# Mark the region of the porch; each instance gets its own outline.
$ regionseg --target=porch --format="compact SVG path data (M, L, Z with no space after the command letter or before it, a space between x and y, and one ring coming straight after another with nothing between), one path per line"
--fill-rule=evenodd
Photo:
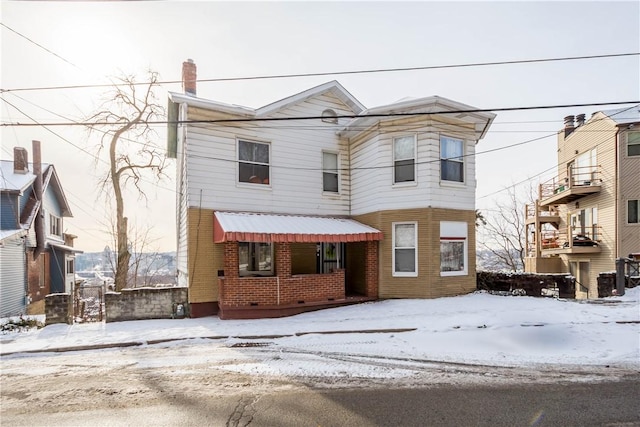
M214 216L214 242L224 244L224 274L218 278L218 301L220 318L227 319L280 317L315 310L375 300L378 295L378 242L383 236L379 231L350 219L238 213L216 212Z

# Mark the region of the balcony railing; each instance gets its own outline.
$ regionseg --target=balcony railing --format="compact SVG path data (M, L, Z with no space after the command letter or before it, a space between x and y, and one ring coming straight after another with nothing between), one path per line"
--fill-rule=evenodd
M540 233L540 247L543 253L577 253L600 252L599 244L600 244L601 226L593 226L580 230L574 229L570 227L564 230L545 230Z
M600 174L600 166L586 166L584 167L571 167L567 173L555 177L539 185L539 194L540 206L546 206L552 204L565 204L584 196L599 192L601 183Z

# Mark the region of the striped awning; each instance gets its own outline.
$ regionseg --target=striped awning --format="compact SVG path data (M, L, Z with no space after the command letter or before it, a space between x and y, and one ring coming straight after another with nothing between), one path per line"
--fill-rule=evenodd
M382 232L352 219L293 215L268 214L237 212L214 212L214 242L219 243L230 241L261 242L265 243L280 242L344 242L375 241L383 239Z

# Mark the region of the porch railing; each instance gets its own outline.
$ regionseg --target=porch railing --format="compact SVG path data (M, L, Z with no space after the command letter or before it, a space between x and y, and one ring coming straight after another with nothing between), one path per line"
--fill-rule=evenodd
M600 165L595 166L573 167L566 172L554 177L549 180L544 182L539 185L539 199L544 199L569 190L575 187L581 187L590 186L600 182Z

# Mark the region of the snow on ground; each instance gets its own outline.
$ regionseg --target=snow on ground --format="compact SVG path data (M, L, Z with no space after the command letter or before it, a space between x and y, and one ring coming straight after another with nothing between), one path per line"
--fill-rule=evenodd
M242 320L221 320L216 317L187 319L51 325L39 330L0 335L0 351L4 360L43 356L29 355L24 352L79 346L128 343L142 343L140 350L152 353L154 357L121 358L95 357L95 351L85 352L93 365L100 358L103 364L137 364L141 369L158 367L189 370L191 366L210 364L231 372L259 375L338 377L348 375L363 378L402 378L441 362L511 367L552 366L608 366L637 371L640 367L640 287L627 290L626 296L590 301L498 296L480 292L463 296L425 300L390 300L319 311L278 319ZM373 332L373 330L406 329L411 331ZM122 351L113 349L100 352Z

